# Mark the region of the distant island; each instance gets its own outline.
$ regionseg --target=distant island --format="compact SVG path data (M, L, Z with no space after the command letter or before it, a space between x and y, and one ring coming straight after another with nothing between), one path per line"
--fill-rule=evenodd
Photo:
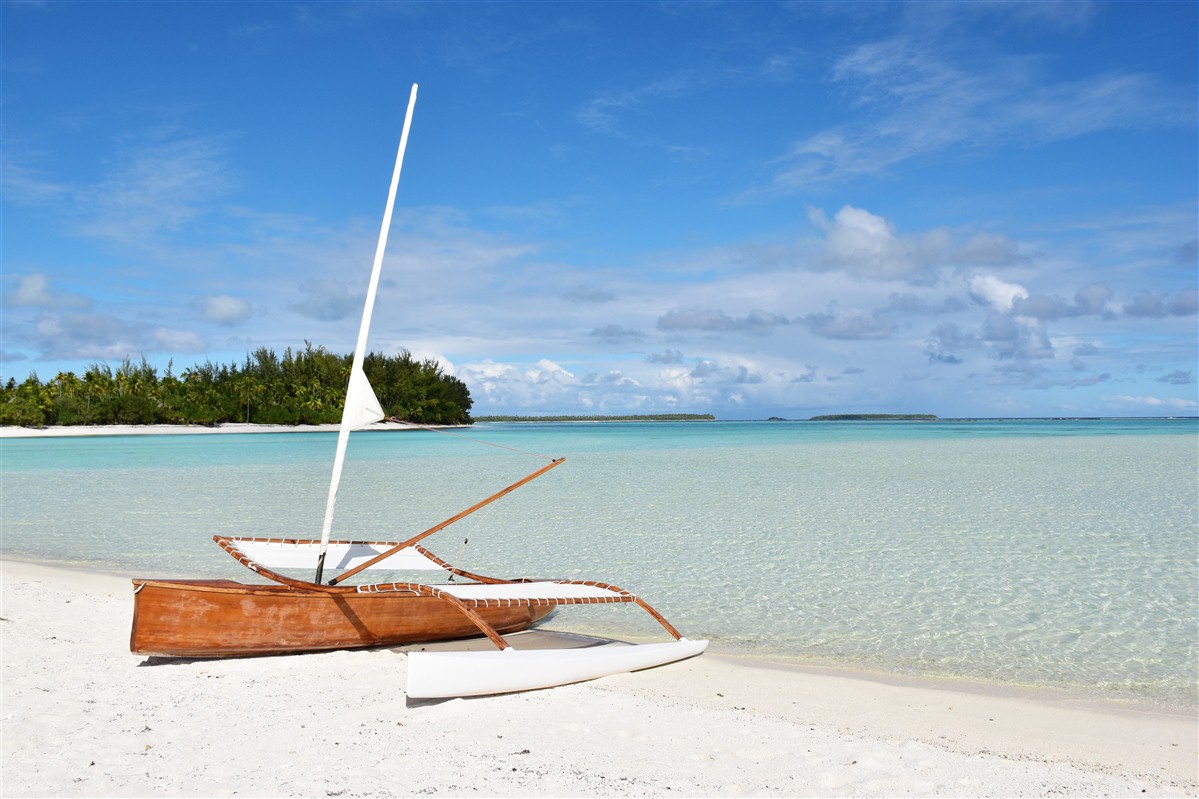
M526 416L506 415L480 416L474 417L474 422L627 422L631 421L640 422L648 421L652 422L669 421L715 421L715 416L710 414L669 413L667 414L632 415L589 415Z
M939 417L932 414L833 414L810 417L809 421L938 421Z

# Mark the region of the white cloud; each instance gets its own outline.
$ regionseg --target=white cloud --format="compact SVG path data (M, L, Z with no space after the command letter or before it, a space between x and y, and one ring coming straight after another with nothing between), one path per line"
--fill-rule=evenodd
M1122 306L1123 313L1128 316L1158 318L1170 316L1190 316L1199 313L1199 291L1190 289L1171 294L1160 292L1139 292Z
M202 302L202 314L205 319L222 325L230 326L235 325L245 320L249 315L251 308L250 303L243 299L227 295L215 295L204 298Z
M317 279L302 282L298 288L304 297L291 305L292 309L303 316L324 321L336 321L353 317L361 314L364 302L364 293L351 291L341 282L325 279Z
M13 287L4 292L4 307L49 309L64 308L84 308L89 306L90 302L82 296L53 290L51 277L41 273L12 276Z
M784 316L756 310L743 317L732 317L723 311L717 309L687 308L671 310L658 319L657 326L659 331L670 333L682 331L721 332L744 332L759 336L769 335L775 327L788 324L789 320Z
M609 343L617 343L641 340L645 335L638 331L625 328L623 326L614 324L608 324L595 329L589 334L593 337L601 339Z
M802 320L815 334L826 338L867 340L888 338L894 329L892 323L884 317L854 309L840 309L834 302L827 311L807 314Z
M1104 396L1103 400L1117 406L1140 406L1151 410L1155 413L1159 413L1164 409L1170 409L1185 412L1194 412L1199 404L1195 400L1173 397L1140 396L1119 395L1115 396Z
M198 333L135 322L130 322L108 314L70 314L42 313L35 323L33 344L41 351L41 357L53 359L95 359L119 361L158 353L175 354L203 352L207 349L205 343Z
M50 280L45 274L33 274L18 277L14 288L5 293L5 305L20 307L53 307L56 303L56 299L49 291Z
M989 305L997 310L1005 312L1011 311L1017 299L1026 299L1030 296L1028 290L1019 284L1008 283L992 275L976 275L968 281L969 289L971 296L981 303Z
M50 204L70 195L69 185L62 183L57 183L46 180L32 170L14 162L9 151L0 155L3 166L1 172L3 192L6 203L18 203L30 205Z
M1022 257L1016 244L1008 237L996 234L972 234L963 244L956 243L954 233L944 226L916 235L900 233L892 222L865 209L844 205L830 221L822 209L810 208L808 214L809 221L826 235L821 251L810 267L818 271L840 271L862 279L883 280L901 280L918 284L936 283L943 268L976 265L1002 266L1016 262Z
M151 339L154 345L150 350L154 352L177 353L195 353L202 352L207 348L204 341L196 332L159 327L153 330L151 334Z
M796 140L778 162L781 166L769 185L752 190L748 195L786 195L806 191L823 182L848 182L865 175L879 175L908 159L948 150L1041 145L1109 129L1193 125L1196 117L1190 89L1165 85L1154 76L1130 71L1110 71L1054 81L1049 75L1049 60L1023 54L1004 55L991 52L986 59L972 59L970 47L950 48L929 37L904 34L856 46L840 58L831 73L858 115L854 122L820 131Z
M154 243L160 235L177 232L199 218L214 212L212 200L227 193L234 184L226 159L228 147L219 137L193 137L156 140L130 146L118 153L102 182L75 191L76 200L87 218L80 230L87 235L112 240L129 247L145 248Z

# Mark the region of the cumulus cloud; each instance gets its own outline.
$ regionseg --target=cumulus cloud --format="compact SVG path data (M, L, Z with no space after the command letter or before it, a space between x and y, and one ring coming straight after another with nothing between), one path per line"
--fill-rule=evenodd
M936 326L931 333L927 343L926 350L930 363L959 364L964 360L957 354L962 351L979 347L982 343L977 334L965 331L955 322L946 322Z
M41 273L11 276L12 286L4 292L3 303L5 307L16 308L56 309L77 308L85 308L90 306L90 300L79 295L54 290L50 277Z
M696 384L732 387L762 384L768 380L757 365L749 362L738 363L734 365L725 364L715 359L696 359L695 364L686 376Z
M900 233L892 222L867 210L845 204L830 221L822 209L812 208L808 211L809 221L825 235L821 251L809 267L817 271L838 271L866 280L901 280L914 284L936 284L944 267L988 266L996 267L1014 263L1021 258L1015 243L1005 236L994 234L975 234L960 244L948 228L936 228L917 235Z
M203 299L201 303L201 312L205 319L222 325L231 326L238 324L248 318L251 307L246 300L228 295L213 295Z
M1112 376L1108 373L1096 373L1087 377L1065 382L1064 385L1069 388L1089 387L1100 383L1109 381Z
M969 290L971 297L981 304L988 305L1000 311L1011 311L1017 299L1026 299L1030 296L1028 290L1021 285L1006 282L992 275L975 275L968 282Z
M1110 302L1112 295L1111 289L1103 283L1092 283L1079 290L1075 296L1075 307L1080 314L1103 314L1106 310L1106 306Z
M1111 289L1101 283L1095 283L1087 286L1077 292L1072 303L1054 295L1042 295L1028 294L1024 296L1016 296L1012 301L1011 310L1018 315L1034 317L1041 320L1050 320L1087 315L1104 315L1108 313L1107 307L1112 295Z
M311 280L300 284L299 289L303 296L301 300L291 305L291 309L304 316L324 321L336 321L361 314L364 301L364 294L351 292L342 284L332 280Z
M462 364L455 371L455 376L462 380L477 399L495 408L572 408L578 405L578 388L583 384L572 373L550 359L541 359L531 364L497 362L487 359L480 362Z
M664 332L672 332L694 330L704 332L742 332L760 336L769 335L777 326L786 325L790 322L786 317L761 311L754 311L743 317L731 317L723 311L714 309L689 308L672 310L660 317L657 323L658 330Z
M1021 260L1022 256L1016 243L1006 236L996 234L980 233L973 236L953 254L953 261L968 265L992 265L996 266L1010 264Z
M152 353L192 353L205 351L206 346L202 338L194 332L126 321L108 314L68 314L44 313L37 319L34 330L34 343L41 351L42 357L53 359L88 359L117 360Z
M745 366L739 366L734 379L736 383L743 384L755 384L763 382L763 376L757 372L752 372Z
M572 382L576 379L573 374L553 361L544 358L537 361L535 365L524 368L523 373L525 379L538 384Z
M1199 290L1190 289L1173 294L1157 292L1140 292L1124 305L1123 310L1126 315L1137 317L1162 318L1173 316L1190 316L1199 313Z
M1126 395L1104 396L1103 400L1118 406L1140 406L1152 409L1156 412L1166 409L1185 412L1193 412L1199 404L1195 400L1173 397L1139 396Z
M1157 378L1157 381L1175 385L1188 385L1194 382L1193 372L1186 370L1175 370Z
M832 304L827 312L816 312L805 315L801 320L815 334L826 338L841 339L886 339L892 334L893 324L887 319L877 314L868 314L859 310L843 310Z
M654 364L680 364L684 362L683 354L677 350L664 350L666 351L651 353L646 358L647 362Z
M890 221L865 210L846 205L839 210L830 222L822 210L814 209L809 212L810 221L825 232L826 240L819 267L824 270L838 269L860 277L883 279L906 279L914 277L943 262L950 248L949 234L943 230L932 231L921 237L900 237Z
M178 330L159 326L151 331L151 337L154 344L148 351L168 353L190 353L201 352L206 349L205 341L194 331Z
M1054 357L1054 349L1042 325L1036 319L997 314L990 314L979 331L980 338L989 344L1000 358L1033 359L1046 359Z
M589 384L595 384L607 386L628 387L637 387L641 385L636 379L626 375L619 370L612 370L604 374L592 374L585 377L582 382Z
M589 334L593 337L598 338L610 343L616 343L640 340L644 338L644 334L638 331L628 329L616 324L610 324L595 329Z
M934 302L911 293L892 293L883 311L912 315L937 315L955 313L965 310L967 306L961 299L953 296L946 297Z

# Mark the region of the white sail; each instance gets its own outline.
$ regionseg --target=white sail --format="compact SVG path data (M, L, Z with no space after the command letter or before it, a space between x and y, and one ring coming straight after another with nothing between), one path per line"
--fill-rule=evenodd
M367 424L382 419L384 415L379 403L362 369L382 265L417 93L417 85L413 83L405 119L367 292L347 390L347 399L340 426L321 539L321 550L318 562L315 581L321 582L325 557L331 532L337 493L350 431Z
M385 414L365 374L358 365L352 366L343 416L351 429L356 430L383 419Z

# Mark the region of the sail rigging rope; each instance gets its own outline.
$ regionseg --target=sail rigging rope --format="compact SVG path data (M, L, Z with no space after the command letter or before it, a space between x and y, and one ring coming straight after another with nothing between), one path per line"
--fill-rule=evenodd
M462 560L470 538L480 527L504 498L500 498L500 500L490 504L482 514L475 517L474 524L463 539L455 556L453 563L462 569ZM456 576L451 572L448 581L453 582Z
M428 425L399 419L395 417L388 417L382 421L402 424L428 431L462 439L474 443L489 446L540 459L555 460L554 456L522 450L517 448L452 432L443 428Z

